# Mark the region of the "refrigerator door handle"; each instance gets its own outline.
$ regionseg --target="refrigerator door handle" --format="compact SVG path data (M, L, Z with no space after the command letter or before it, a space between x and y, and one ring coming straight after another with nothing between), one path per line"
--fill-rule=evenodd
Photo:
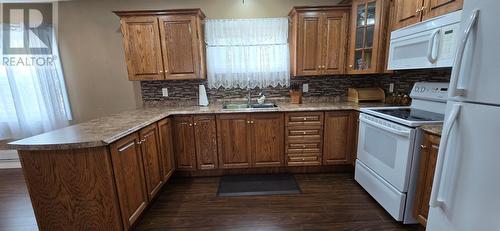
M461 88L458 88L458 83L463 57L468 40L472 29L476 24L479 13L479 9L473 10L473 12L468 22L463 35L462 40L459 46L456 54L454 60L454 62L450 79L449 97L463 96L465 93L465 89Z
M436 164L435 174L434 176L431 195L429 205L434 208L437 207L444 209L444 205L445 201L443 200L439 200L438 197L439 192L441 183L441 179L443 174L443 169L446 152L449 136L455 122L458 116L462 104L456 104L452 107L449 118L445 121L444 125L438 153L438 158Z
M436 36L441 33L441 29L436 29L430 36L430 38L428 46L427 54L427 58L430 63L435 63L437 60L438 53L439 47L439 40L436 40Z

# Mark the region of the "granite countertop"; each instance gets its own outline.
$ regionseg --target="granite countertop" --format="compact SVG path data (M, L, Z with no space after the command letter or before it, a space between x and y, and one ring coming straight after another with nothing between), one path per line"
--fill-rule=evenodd
M424 125L423 127L422 125L422 130L423 130L429 133L436 135L441 136L442 132L443 125Z
M288 102L277 102L278 108L274 109L230 110L232 111L222 110L222 103L211 104L207 107L197 106L185 106L151 105L113 115L103 117L86 122L66 127L38 135L24 139L9 143L10 148L20 150L49 150L64 149L85 148L105 146L122 138L144 127L171 115L198 114L243 113L268 112L318 111L341 110L358 110L363 107L385 106L380 103L356 103L343 101L339 102L306 102L302 104L291 104Z

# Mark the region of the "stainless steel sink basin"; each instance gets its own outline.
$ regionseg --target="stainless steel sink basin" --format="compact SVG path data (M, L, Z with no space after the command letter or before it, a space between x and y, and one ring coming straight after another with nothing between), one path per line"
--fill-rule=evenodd
M263 109L277 109L278 107L277 105L273 103L259 104L255 104L235 103L227 103L229 104L224 104L222 109L225 110L244 110Z
M251 107L251 105L246 104L242 104L228 103L230 104L225 104L223 107L223 109L228 110L236 110L247 109Z
M252 103L251 108L277 108L278 106L276 104L272 103L267 103L263 104L253 104Z

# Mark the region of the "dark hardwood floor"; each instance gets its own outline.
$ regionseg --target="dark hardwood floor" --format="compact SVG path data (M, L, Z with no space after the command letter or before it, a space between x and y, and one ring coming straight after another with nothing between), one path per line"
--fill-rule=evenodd
M176 178L170 181L157 200L147 212L137 227L137 230L231 230L325 230L331 231L352 230L419 230L420 226L405 226L394 221L353 179L353 174L340 174L297 174L296 178L302 190L301 194L262 196L224 197L216 197L219 177L199 178Z
M326 230L331 231L354 230L420 230L419 226L408 226L397 224L353 179L352 174L340 174L297 174L296 178L302 190L302 194L265 196L227 197L216 197L219 177L195 178L175 178L170 181L161 194L144 216L135 229L140 230L253 230ZM16 231L21 230L37 230L36 223L22 173L18 168L13 170L0 170L0 230Z
M21 169L0 169L0 231L16 231L20 230L25 231L38 230L33 210Z

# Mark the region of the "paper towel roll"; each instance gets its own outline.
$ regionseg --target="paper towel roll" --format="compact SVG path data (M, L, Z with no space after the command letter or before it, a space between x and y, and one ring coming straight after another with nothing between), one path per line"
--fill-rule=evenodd
M208 106L209 104L207 95L206 90L204 85L199 85L199 105L202 106Z

